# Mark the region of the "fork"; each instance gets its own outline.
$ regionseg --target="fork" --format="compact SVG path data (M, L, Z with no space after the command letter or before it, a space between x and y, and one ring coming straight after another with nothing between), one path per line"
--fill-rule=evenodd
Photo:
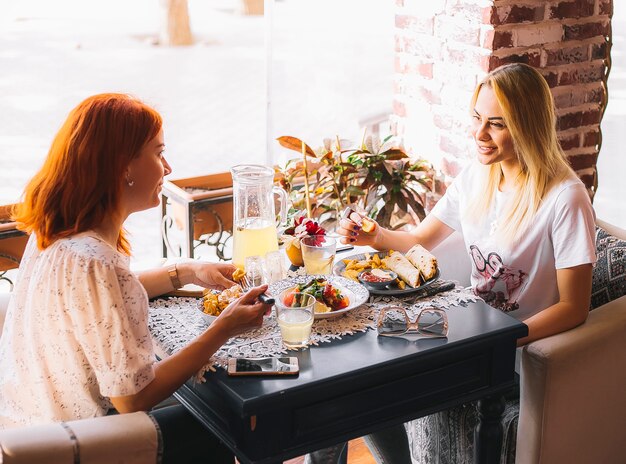
M255 281L258 279L254 279L246 273L239 281L240 285L241 285L243 290L247 291L251 288L262 284L261 279L257 282ZM264 293L259 296L259 300L264 303L272 306L275 302L275 298L271 297Z

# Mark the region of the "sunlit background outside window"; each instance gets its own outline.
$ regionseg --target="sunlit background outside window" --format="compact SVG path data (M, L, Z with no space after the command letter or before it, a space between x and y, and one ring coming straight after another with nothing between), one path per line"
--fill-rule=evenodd
M17 202L25 184L41 165L52 139L70 110L87 96L102 92L122 92L136 95L160 111L165 121L166 156L173 168L172 179L226 171L235 163L284 163L287 155L274 139L281 135L292 135L304 139L314 147L322 144L323 138L339 136L358 142L366 126L380 123L384 131L392 105L394 45L394 0L278 0L267 2L266 15L243 15L243 0L188 0L189 14L194 44L178 47L158 45L158 32L163 22L164 2L153 0L120 1L38 0L0 1L0 205ZM626 228L626 215L620 199L626 197L625 185L626 159L621 152L619 135L625 133L626 68L624 34L626 10L616 1L613 28L613 67L609 80L609 105L602 124L604 142L599 161L600 186L594 202L598 216ZM136 260L151 260L160 257L160 209L133 214L127 223Z

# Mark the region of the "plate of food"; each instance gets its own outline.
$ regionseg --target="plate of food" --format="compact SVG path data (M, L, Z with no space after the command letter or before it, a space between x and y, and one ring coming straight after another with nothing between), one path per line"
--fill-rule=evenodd
M365 303L369 297L369 291L358 282L340 276L330 275L302 275L281 280L270 285L267 292L277 296L284 290L291 288L296 292L302 292L309 293L316 297L315 319L333 318L343 314Z
M405 254L395 251L375 252L358 254L339 261L335 264L333 270L334 274L355 281L359 281L365 285L372 294L393 296L413 293L430 285L439 278L440 273L435 256L419 245L415 245Z
M199 300L199 305L202 312L203 318L206 322L210 323L232 302L238 299L245 293L240 285L238 284L222 291L205 289L201 300Z

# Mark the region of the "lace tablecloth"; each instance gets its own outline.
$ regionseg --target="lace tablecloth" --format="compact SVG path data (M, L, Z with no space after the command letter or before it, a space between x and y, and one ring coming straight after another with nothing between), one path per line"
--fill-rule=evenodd
M311 343L316 345L375 328L376 320L380 309L391 304L402 304L414 318L423 307L432 306L443 308L454 306L466 306L468 302L476 301L477 297L470 290L457 286L450 290L429 296L417 295L410 295L404 298L384 296L371 296L368 302L337 318L315 320L312 328ZM172 354L179 350L204 331L209 325L199 308L199 300L195 298L178 298L153 300L150 304L149 326L154 340L165 353ZM262 327L249 331L231 339L216 352L202 371L198 373L197 379L201 379L204 372L212 365L225 367L229 357L267 357L288 353L283 345L274 312L265 319ZM443 281L436 283L431 287L446 285L450 282Z

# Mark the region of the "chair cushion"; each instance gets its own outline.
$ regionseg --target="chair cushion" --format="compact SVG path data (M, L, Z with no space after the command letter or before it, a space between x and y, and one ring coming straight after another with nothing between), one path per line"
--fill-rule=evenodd
M622 240L611 235L601 228L597 226L596 231L596 245L597 261L593 271L593 277L591 301L591 310L618 298L626 294L626 241Z

